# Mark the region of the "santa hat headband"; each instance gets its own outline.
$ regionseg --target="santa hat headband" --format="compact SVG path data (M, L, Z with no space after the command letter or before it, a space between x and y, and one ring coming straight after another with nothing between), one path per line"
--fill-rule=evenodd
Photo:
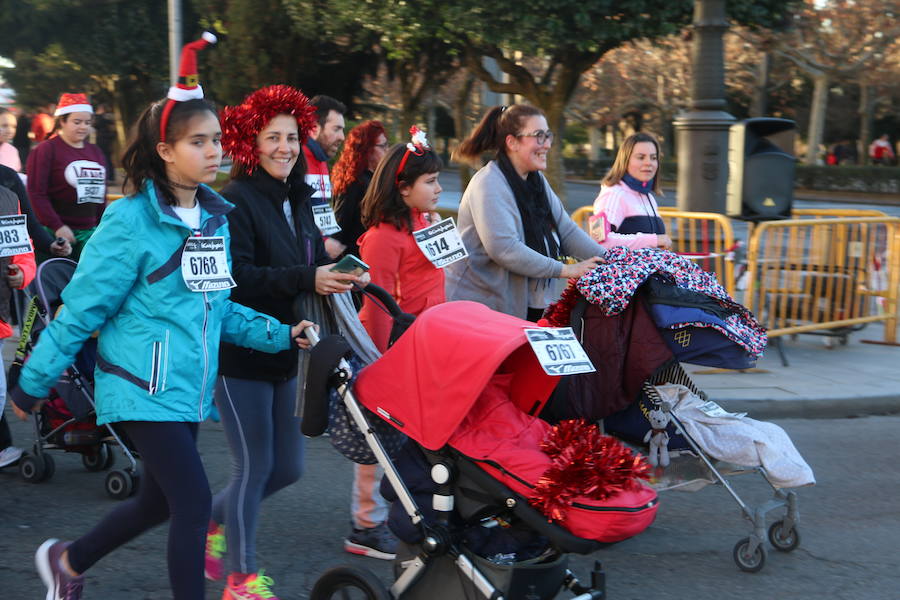
M244 166L251 173L259 164L259 153L257 147L257 136L269 123L272 119L281 114L292 115L297 121L300 145L304 143L317 123L315 107L310 104L307 96L297 89L286 85L273 85L259 89L247 96L240 105L223 108L220 117L222 129L222 150L236 162Z
M76 112L82 112L93 113L93 107L89 102L85 94L81 93L63 93L60 97L54 115L56 117Z
M204 96L202 88L199 84L197 61L197 52L217 42L217 37L206 30L199 39L184 45L180 58L179 77L175 85L171 86L167 94L168 101L166 102L160 122L160 140L165 143L165 132L167 127L169 116L176 103L197 99L202 99Z
M427 139L426 133L418 128L414 124L410 129L411 141L406 145L406 149L395 174L395 183L398 187L400 183L400 177L406 165L410 155L420 156L424 156L425 152L431 149Z

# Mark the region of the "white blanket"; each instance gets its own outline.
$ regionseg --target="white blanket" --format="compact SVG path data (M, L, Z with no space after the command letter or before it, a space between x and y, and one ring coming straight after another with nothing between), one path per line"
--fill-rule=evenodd
M771 423L755 420L745 416L726 412L712 403L706 403L683 385L668 384L656 387L663 399L672 405L674 414L678 417L688 435L711 457L746 467L762 467L771 483L776 487L789 488L815 484L813 472L797 451L789 437L782 428Z

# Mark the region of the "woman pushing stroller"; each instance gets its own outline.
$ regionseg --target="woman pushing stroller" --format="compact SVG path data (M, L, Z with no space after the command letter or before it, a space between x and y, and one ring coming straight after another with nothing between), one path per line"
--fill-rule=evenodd
M147 107L137 123L135 135L122 160L134 193L110 206L85 250L72 280L63 293L64 308L43 333L12 394L18 416L24 418L35 409L93 331L100 330L96 376L97 424L118 422L141 455L145 470L136 496L118 506L86 534L71 543L49 538L37 551L35 564L48 589L47 598L80 599L85 571L110 552L154 526L169 520L168 567L173 597L177 600L204 599L204 548L211 501L208 481L196 445L198 424L209 415L216 375L220 340L272 353L308 343L299 337L307 322L292 326L230 301L228 204L206 184L213 181L222 158L219 121L197 85L181 84L170 89L168 99ZM195 52L216 38L204 33L204 39L187 45L182 56L182 81L196 81Z

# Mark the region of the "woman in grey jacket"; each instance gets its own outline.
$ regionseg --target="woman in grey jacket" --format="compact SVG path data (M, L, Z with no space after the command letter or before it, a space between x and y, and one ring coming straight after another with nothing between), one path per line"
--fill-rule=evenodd
M492 108L473 132L455 151L454 159L476 163L485 152L493 151L497 156L475 174L462 197L458 218L459 233L470 256L446 267L446 292L448 300L470 300L480 302L497 311L530 320L537 320L549 303L555 300L554 278L576 278L590 271L606 252L572 221L541 172L546 169L547 157L553 138L544 115L539 109L526 105Z

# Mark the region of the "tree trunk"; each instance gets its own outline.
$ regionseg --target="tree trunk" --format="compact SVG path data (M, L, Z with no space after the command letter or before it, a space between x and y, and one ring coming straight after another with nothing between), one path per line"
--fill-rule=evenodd
M467 70L465 78L453 102L453 116L456 138L458 142L464 139L468 134L470 127L467 116L467 109L469 105L476 77ZM465 190L472 175L471 169L464 163L459 163L459 173L461 189Z
M813 76L814 80L814 88L808 133L807 137L808 145L806 159L807 164L812 165L818 164L817 160L820 145L824 136L825 118L827 107L829 83L829 77L824 73L820 73Z
M761 55L759 64L756 73L756 81L750 112L750 117L761 117L765 116L768 109L768 92L770 76L771 53L765 50Z
M858 161L859 164L868 164L869 160L868 155L868 144L873 138L872 132L873 118L873 113L875 102L874 87L865 83L860 83L860 99L858 112L860 120L859 127L859 138L856 142Z

